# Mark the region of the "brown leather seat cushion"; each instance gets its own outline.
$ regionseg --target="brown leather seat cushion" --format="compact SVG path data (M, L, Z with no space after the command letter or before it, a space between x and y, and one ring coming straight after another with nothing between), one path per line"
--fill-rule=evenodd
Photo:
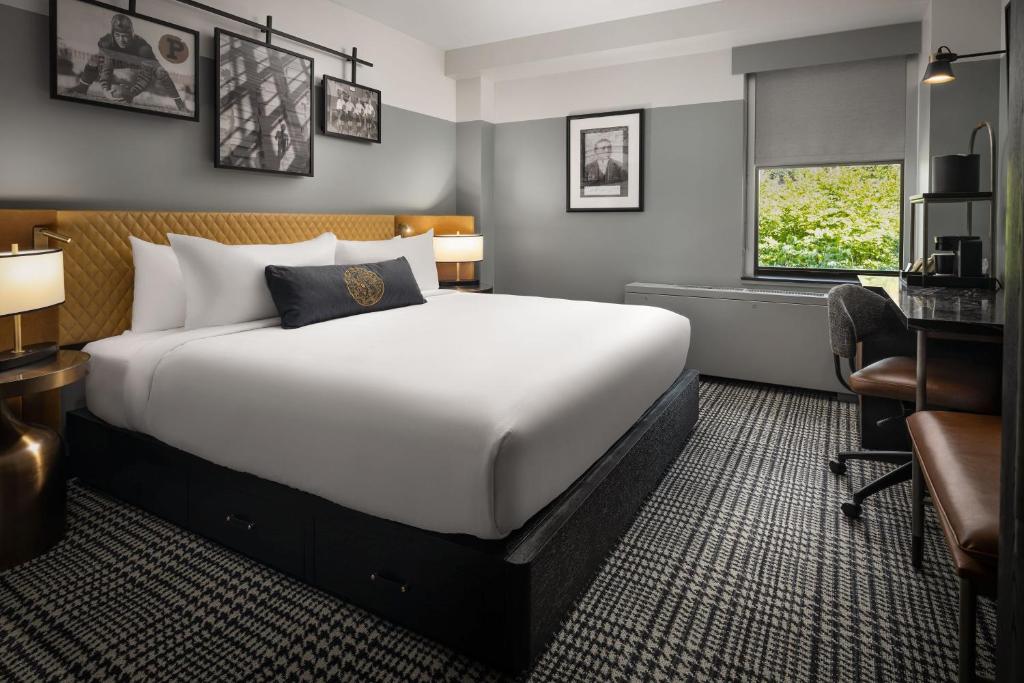
M998 562L1001 441L1001 418L997 416L947 412L922 411L909 416L907 422L916 455L929 490L959 575L971 577L979 582L979 588L994 587L996 568Z
M927 400L929 407L978 413L997 413L999 409L1000 377L999 368L991 363L974 362L970 360L935 357L929 359L927 373ZM913 403L916 395L916 359L905 356L893 356L873 363L853 373L849 379L850 386L857 394L892 399Z

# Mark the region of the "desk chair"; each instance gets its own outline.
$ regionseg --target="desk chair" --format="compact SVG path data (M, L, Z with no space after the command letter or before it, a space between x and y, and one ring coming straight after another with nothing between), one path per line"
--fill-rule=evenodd
M836 375L841 384L857 395L899 401L903 412L878 421L879 426L896 420L902 421L912 412L916 391L916 358L908 355L894 355L857 369L855 361L858 342L882 340L907 349L914 348L913 336L905 327L894 304L887 298L858 285L839 285L828 293L828 313L830 337ZM929 354L927 370L927 392L929 407L975 413L998 413L999 370L965 359L936 357ZM861 504L868 496L912 478L911 451L863 451L841 452L829 464L830 471L840 476L846 472L846 463L851 460L889 463L899 466L857 490L851 502L842 504L842 512L851 518L858 518L862 512ZM848 378L842 377L841 358L848 361L850 373Z

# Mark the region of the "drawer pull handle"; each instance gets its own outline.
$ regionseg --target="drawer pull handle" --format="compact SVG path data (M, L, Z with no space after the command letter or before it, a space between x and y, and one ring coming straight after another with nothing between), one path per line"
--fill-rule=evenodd
M225 516L225 522L240 528L246 531L251 531L255 526L255 522L235 514L230 513Z
M369 579L374 582L379 582L396 586L397 586L400 593L408 593L408 585L404 583L384 576L376 572L371 572Z

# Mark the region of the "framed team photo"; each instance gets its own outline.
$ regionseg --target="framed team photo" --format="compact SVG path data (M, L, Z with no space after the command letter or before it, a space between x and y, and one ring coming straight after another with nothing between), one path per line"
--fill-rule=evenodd
M643 211L643 109L634 110L570 116L566 120L567 149L566 154L567 211Z
M215 167L305 176L313 176L313 58L262 42L217 28L214 37L217 73L215 155Z
M323 133L331 136L377 143L381 143L381 94L378 90L333 77L323 75L324 108L321 116Z
M52 98L196 121L200 118L196 98L198 78L198 31L92 0L50 0L51 67L50 86Z

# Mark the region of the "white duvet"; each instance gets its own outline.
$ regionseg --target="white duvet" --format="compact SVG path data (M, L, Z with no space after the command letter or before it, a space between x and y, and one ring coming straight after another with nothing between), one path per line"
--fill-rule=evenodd
M673 382L684 368L690 335L689 320L664 309L516 296L447 293L429 297L424 305L350 317L291 330L281 329L276 319L211 328L124 335L92 343L84 349L94 355L86 389L89 410L111 424L142 432L214 463L300 489L361 512L434 531L466 533L487 539L505 537L560 494L615 442Z

